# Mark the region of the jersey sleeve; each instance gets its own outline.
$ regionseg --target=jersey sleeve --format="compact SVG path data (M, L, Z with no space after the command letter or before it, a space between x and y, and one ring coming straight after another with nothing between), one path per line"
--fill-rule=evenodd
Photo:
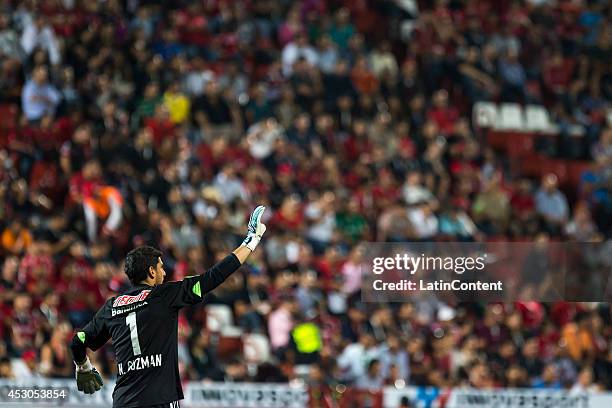
M241 264L237 257L232 253L219 262L202 274L185 278L181 281L163 283L158 289L160 294L172 308L180 308L202 302L203 296L216 288L241 266Z
M99 309L92 320L83 328L77 331L73 338L70 346L73 354L74 361L81 362L85 360L86 354L86 348L96 351L106 343L110 338L110 334L106 323L105 312L107 309L107 302L103 307Z

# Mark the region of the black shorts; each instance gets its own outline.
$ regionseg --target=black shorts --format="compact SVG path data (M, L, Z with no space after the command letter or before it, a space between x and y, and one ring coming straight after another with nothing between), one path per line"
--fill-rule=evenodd
M173 402L155 405L146 408L180 408L180 405L178 400Z

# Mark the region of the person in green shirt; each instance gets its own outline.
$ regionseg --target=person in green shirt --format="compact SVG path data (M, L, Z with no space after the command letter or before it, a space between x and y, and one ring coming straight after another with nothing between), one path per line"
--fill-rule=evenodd
M136 109L132 117L132 127L136 128L141 125L143 119L153 116L156 108L163 101L163 97L160 94L159 84L155 82L150 82L145 88L143 95L136 105Z
M365 238L368 230L368 225L366 219L360 214L358 201L354 198L349 200L349 201L345 209L336 214L336 224L339 231L344 239L351 243L355 243Z

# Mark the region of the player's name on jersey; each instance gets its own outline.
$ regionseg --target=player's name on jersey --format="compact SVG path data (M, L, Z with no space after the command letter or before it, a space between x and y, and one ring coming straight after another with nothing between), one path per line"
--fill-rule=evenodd
M152 354L154 355L143 356L130 360L125 363L118 363L118 374L122 375L129 372L134 371L155 367L161 367L162 363L162 354Z
M148 304L146 301L145 302L134 304L126 307L114 308L116 307L111 308L111 316L115 316L121 314L132 311Z

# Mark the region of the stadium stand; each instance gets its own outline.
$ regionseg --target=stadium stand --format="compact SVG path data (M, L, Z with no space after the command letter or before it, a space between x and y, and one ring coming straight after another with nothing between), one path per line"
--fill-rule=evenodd
M537 239L612 242L612 8L608 1L384 0L286 0L134 1L5 0L0 2L0 378L74 377L67 341L73 329L83 326L105 299L128 284L120 260L135 245L150 244L163 249L171 280L203 272L241 239L248 212L256 203L268 205L268 232L253 260L213 293L208 306L186 310L180 321L179 354L184 381L283 382L302 378L323 401L329 385L339 382L363 391L345 394L345 407L360 398L379 402L385 385L504 387L589 391L612 390L612 317L609 303L442 304L434 299L396 304L365 304L360 301L360 242L452 239L526 241ZM108 380L117 373L110 345L90 358ZM548 212L554 203L562 203L562 216L552 222Z

